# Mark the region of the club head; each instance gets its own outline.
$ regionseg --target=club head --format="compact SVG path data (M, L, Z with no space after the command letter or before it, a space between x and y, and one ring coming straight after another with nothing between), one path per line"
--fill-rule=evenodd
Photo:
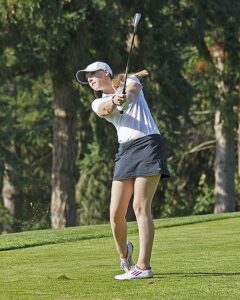
M141 17L141 14L140 13L136 13L133 19L133 25L135 28L138 24Z

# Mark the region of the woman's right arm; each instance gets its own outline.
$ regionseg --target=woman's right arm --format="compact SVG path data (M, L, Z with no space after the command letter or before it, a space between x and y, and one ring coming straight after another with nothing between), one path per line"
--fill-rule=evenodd
M136 99L137 96L141 90L141 86L138 83L134 82L128 84L126 90L126 94L118 93L118 92L109 100L105 101L101 103L98 103L95 102L97 100L101 100L97 98L93 103L93 109L97 114L97 115L101 117L105 117L113 113L113 112L116 108L116 106L120 106L124 105L124 103L128 102L128 104L132 103L137 100ZM95 104L94 106L94 102L97 103Z
M100 104L99 105L97 108L96 112L100 117L104 117L112 113L115 109L117 105L114 100L115 96L114 95L111 99L111 100L106 101Z
M108 115L112 114L116 107L117 106L121 106L126 102L126 98L127 96L123 94L115 94L111 99L111 100L106 101L98 105L96 112L100 117L104 117Z

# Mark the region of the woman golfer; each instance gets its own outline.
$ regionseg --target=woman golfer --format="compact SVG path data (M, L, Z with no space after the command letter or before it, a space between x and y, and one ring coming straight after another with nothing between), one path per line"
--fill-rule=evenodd
M154 236L154 226L151 211L151 203L160 179L164 177L169 177L164 150L163 140L157 127L151 115L142 90L142 86L139 80L136 76L129 76L127 80L126 95L122 94L122 86L115 91L112 84L113 73L109 65L103 62L94 62L84 69L77 72L76 77L79 82L83 84L88 84L96 92L102 92L102 97L94 100L92 103L92 109L98 116L104 118L115 126L117 131L119 146L118 152L115 158L115 165L112 184L110 211L110 222L117 249L120 256L120 266L126 273L115 276L115 279L122 280L149 278L154 277L150 264L151 255ZM135 213L139 231L139 242L140 250L138 259L135 265L132 260L133 246L131 242L127 242L127 224L125 219L130 199L133 194L133 208Z

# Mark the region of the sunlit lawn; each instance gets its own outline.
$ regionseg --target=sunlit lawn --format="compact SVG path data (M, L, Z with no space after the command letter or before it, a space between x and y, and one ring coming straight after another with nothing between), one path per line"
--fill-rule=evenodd
M207 299L240 299L240 213L217 216L193 217L155 221L156 229L155 241L152 258L152 266L156 277L147 280L120 282L113 279L114 275L120 273L118 260L109 225L73 228L63 230L31 232L5 236L0 236L1 250L0 255L1 268L0 277L0 299L105 299ZM138 250L136 224L132 223L130 227L131 234L129 238L135 245L134 259L137 257ZM42 246L31 247L27 240L39 245L42 239ZM24 247L25 244L28 248L9 250L2 249Z

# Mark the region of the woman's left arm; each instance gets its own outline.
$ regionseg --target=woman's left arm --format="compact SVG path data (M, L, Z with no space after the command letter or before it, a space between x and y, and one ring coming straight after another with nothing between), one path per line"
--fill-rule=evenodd
M119 106L122 106L127 101L128 104L134 103L136 101L136 97L137 97L142 88L138 83L132 82L128 84L126 88L126 94L123 94L122 91L122 87L118 87L120 88L116 91L116 93L114 97L114 103Z
M138 83L132 82L128 84L126 88L126 95L127 101L129 104L135 102L136 100L136 98L140 92L142 88Z

